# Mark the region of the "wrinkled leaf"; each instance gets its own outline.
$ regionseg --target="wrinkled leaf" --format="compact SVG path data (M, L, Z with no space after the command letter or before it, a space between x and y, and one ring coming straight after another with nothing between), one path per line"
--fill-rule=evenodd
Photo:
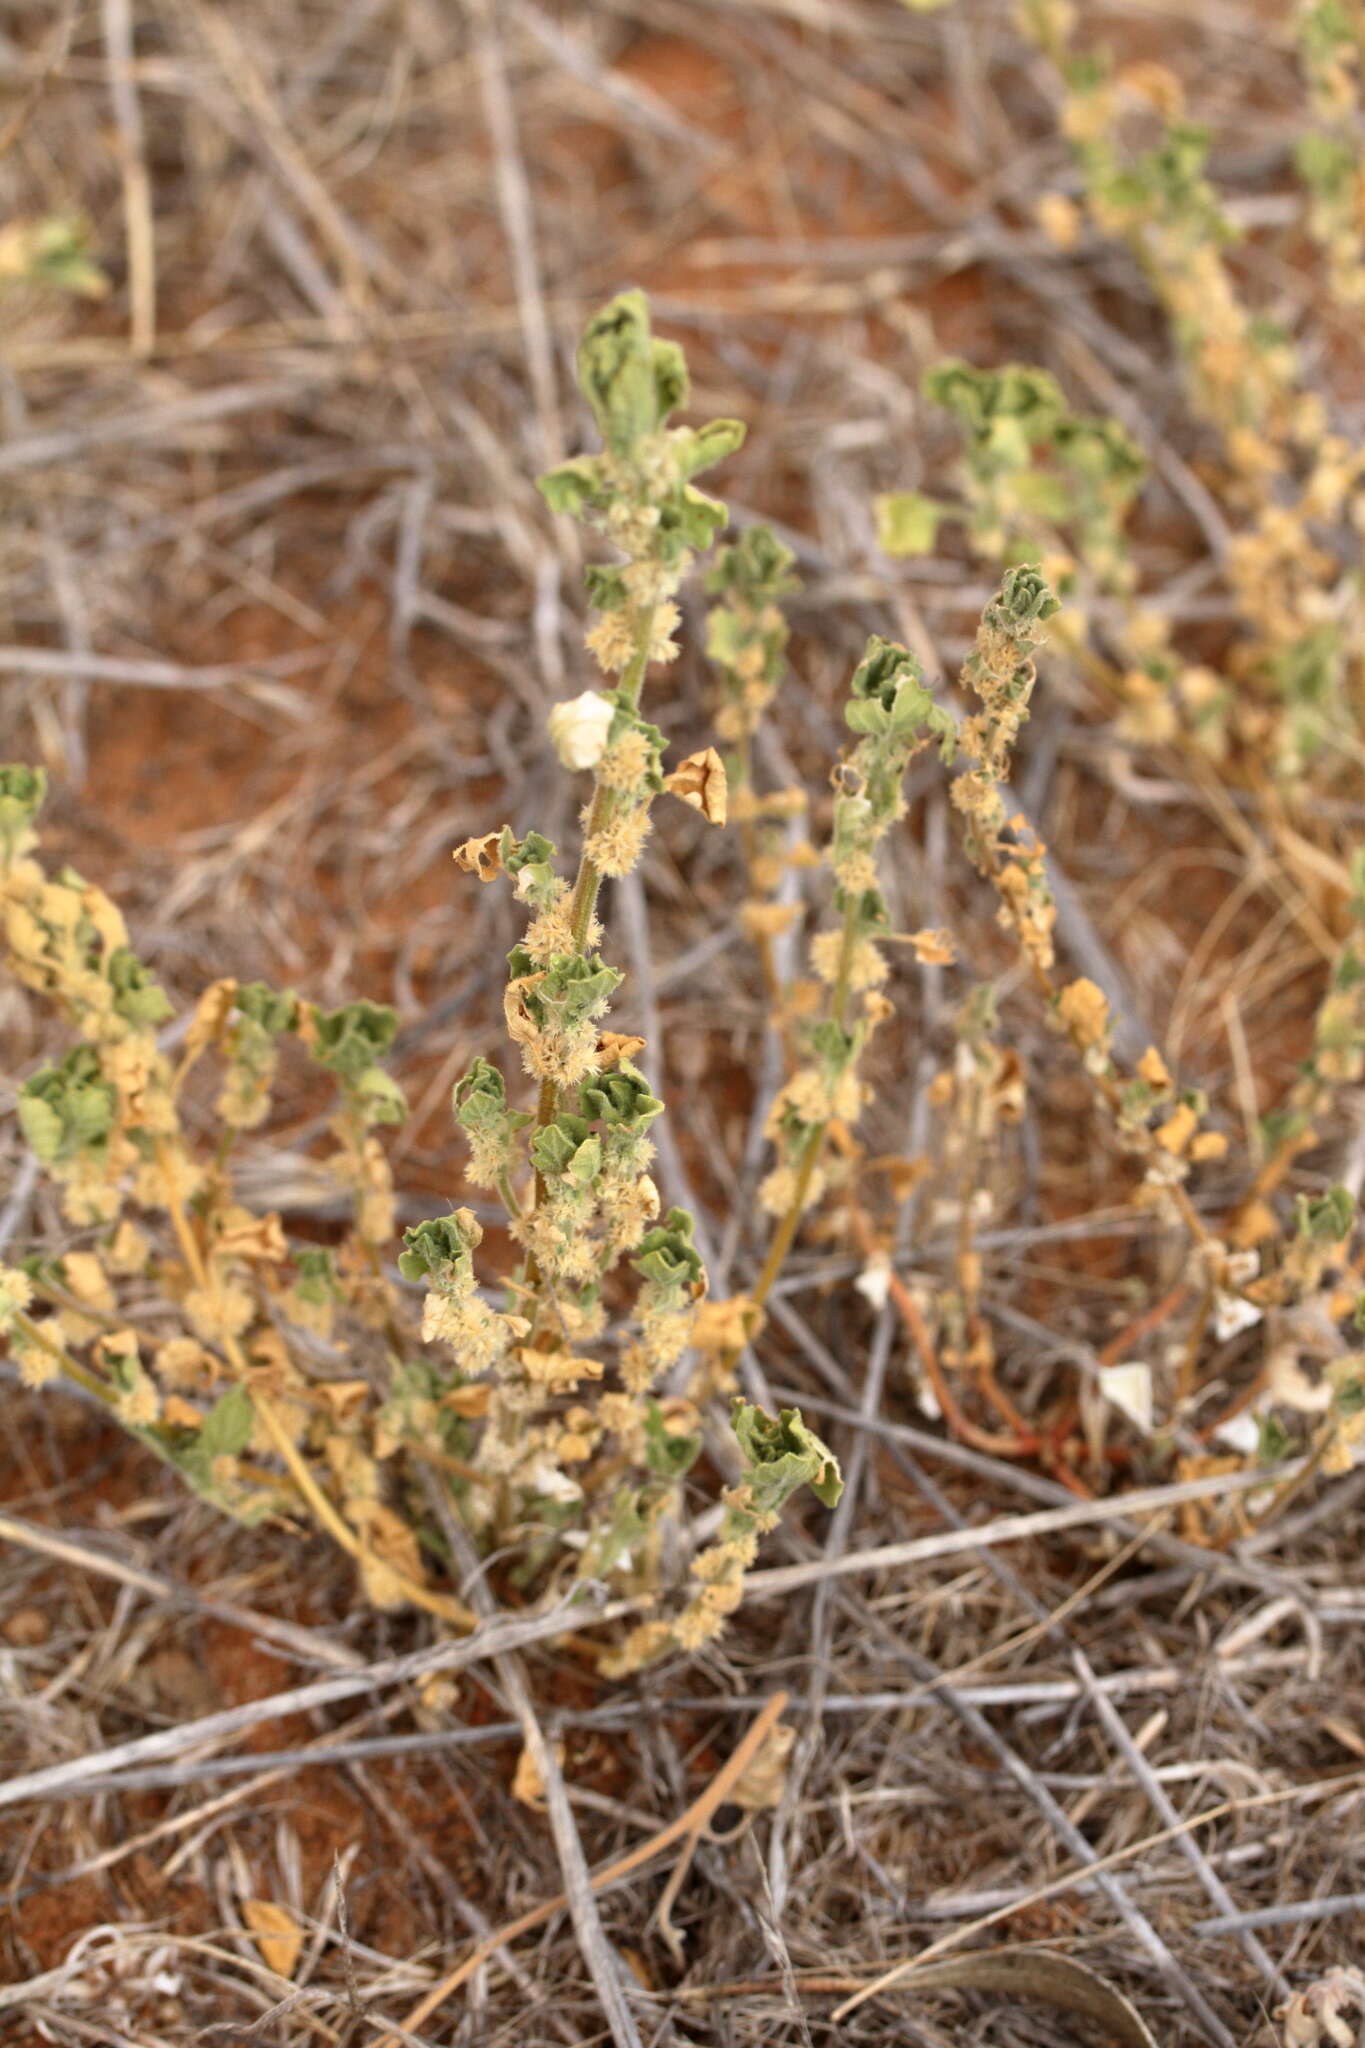
M798 1409L783 1409L775 1419L753 1404L737 1399L732 1406L731 1424L745 1461L744 1479L752 1493L755 1507L760 1514L777 1513L802 1486L808 1484L825 1506L835 1507L843 1491L843 1481L837 1458L805 1422Z

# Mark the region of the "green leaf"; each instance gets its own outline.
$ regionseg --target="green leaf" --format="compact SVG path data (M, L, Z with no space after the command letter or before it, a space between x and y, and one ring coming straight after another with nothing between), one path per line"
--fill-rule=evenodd
M104 1079L98 1056L90 1046L79 1046L58 1065L43 1068L21 1088L17 1106L20 1124L29 1145L44 1164L62 1163L86 1151L99 1149L113 1128L118 1100L113 1086Z
M355 1085L356 1101L367 1123L400 1124L407 1117L407 1102L400 1085L379 1066L371 1066L362 1073Z
M795 556L766 526L757 525L743 529L735 542L720 551L704 580L708 593L741 595L753 609L775 601L796 587L798 579L791 573L795 564Z
M729 457L743 445L746 435L745 423L735 419L724 418L713 420L700 428L678 430L672 441L680 474L689 478Z
M293 1029L297 1021L299 1006L298 998L293 990L277 991L258 981L238 987L233 1000L233 1007L240 1015L273 1036Z
M85 298L97 299L107 295L110 283L90 254L90 236L88 226L77 217L54 213L29 225L23 239L24 278L27 282L48 284Z
M61 1155L64 1131L61 1116L42 1096L21 1092L17 1105L18 1118L23 1135L30 1148L44 1165L55 1163Z
M948 359L925 374L922 387L926 396L954 413L967 429L973 463L987 476L1026 467L1034 446L1049 440L1055 421L1067 410L1060 388L1048 373L1029 365L1007 364L996 370L980 370L960 359Z
M1296 1208L1296 1225L1299 1236L1320 1242L1333 1243L1346 1239L1352 1229L1356 1214L1356 1201L1348 1188L1336 1184L1319 1197L1298 1196Z
M21 834L28 830L41 807L46 795L46 776L43 769L23 763L0 764L0 843L12 851L17 845Z
M535 1120L529 1112L516 1112L508 1108L504 1078L499 1069L480 1055L452 1091L452 1109L456 1122L467 1131L501 1132L509 1136Z
M588 510L602 505L606 500L607 493L597 457L584 456L573 458L537 478L537 486L551 511L579 518Z
M464 1209L440 1218L430 1219L404 1230L405 1249L398 1257L399 1271L406 1280L415 1281L426 1275L439 1277L452 1267L462 1268L482 1238L482 1230L471 1211Z
M504 869L509 875L516 876L527 866L545 866L555 858L557 846L537 831L528 832L522 840L517 840L509 827L504 827L499 841L499 853Z
M615 1070L586 1081L580 1088L580 1101L586 1115L614 1128L641 1130L664 1110L664 1104L651 1094L645 1077L627 1061L621 1060Z
M584 1550L577 1576L584 1578L605 1577L628 1560L632 1551L649 1533L649 1523L643 1514L640 1490L624 1487L614 1493L608 1522L595 1530Z
M609 612L624 608L629 601L629 591L622 568L610 565L588 565L584 571L584 580L590 601L595 608Z
M527 1008L543 1028L551 1019L564 1031L599 1014L622 979L621 973L607 965L599 955L558 954L551 956L544 971L526 997ZM514 948L508 963L514 979L536 972L533 964L522 948Z
M869 638L864 656L853 677L844 722L856 733L893 738L908 745L920 737L937 737L943 759L951 759L958 735L951 713L936 704L924 684L920 664L904 647L875 635Z
M894 558L927 554L935 548L939 523L945 518L953 516L953 508L918 492L906 491L878 495L874 501L878 545L884 553Z
M685 361L677 345L653 341L647 300L643 292L632 289L617 296L589 320L578 350L578 377L605 443L618 456L629 456L641 439L657 431L670 412L685 401L688 387Z
M1020 511L1054 523L1061 523L1069 517L1072 509L1072 494L1063 478L1043 470L1025 469L1011 479L1007 487L1002 488Z
M329 1013L313 1008L312 1015L317 1035L312 1050L314 1059L347 1082L355 1083L389 1050L398 1029L397 1013L389 1007L358 1000Z
M647 1401L644 1424L646 1465L654 1476L671 1483L681 1479L694 1463L702 1448L702 1437L698 1434L675 1434L669 1430L663 1411L658 1402L651 1399Z
M1118 422L1102 416L1067 416L1058 420L1053 428L1052 441L1060 459L1076 473L1093 481L1106 483L1128 496L1140 485L1147 471L1146 459L1138 443Z
M129 948L120 946L110 954L106 970L108 979L114 991L114 1010L126 1022L151 1028L173 1014L173 1006L163 990Z
M999 615L1015 629L1025 628L1048 619L1060 608L1046 581L1035 567L1022 565L1007 571L996 597L987 608L986 616Z
M844 1486L839 1464L833 1453L809 1427L797 1409L783 1409L775 1419L756 1406L737 1398L732 1406L731 1423L745 1463L744 1479L753 1497L755 1510L763 1516L777 1514L800 1487L808 1485L825 1506L836 1506Z
M548 1178L565 1172L578 1149L589 1135L588 1119L563 1111L554 1121L538 1130L531 1139L529 1148L533 1164Z
M332 1252L324 1247L302 1248L295 1253L293 1262L298 1275L294 1291L301 1301L318 1307L343 1299Z
M698 552L709 548L716 535L728 521L728 510L724 503L687 484L671 495L659 509L659 531L662 557L667 565L674 565L686 551Z
M250 1396L245 1386L237 1385L225 1392L207 1413L197 1433L196 1446L206 1464L221 1456L237 1456L246 1448L252 1434L254 1413Z
M701 1280L704 1271L702 1259L693 1242L693 1218L686 1210L675 1207L669 1210L665 1223L653 1227L640 1241L630 1265L647 1281L669 1288L694 1285Z
M1278 1464L1288 1456L1293 1444L1285 1427L1274 1415L1267 1413L1257 1417L1258 1440L1257 1453L1258 1462L1264 1465Z

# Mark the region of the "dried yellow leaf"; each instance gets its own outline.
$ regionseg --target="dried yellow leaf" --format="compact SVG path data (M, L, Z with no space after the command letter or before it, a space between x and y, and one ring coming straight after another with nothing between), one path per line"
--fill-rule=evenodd
M187 1060L194 1060L212 1043L219 1038L231 1013L239 985L235 979L224 978L209 985L198 1001L186 1035L185 1056Z
M754 1332L753 1304L747 1295L738 1295L727 1299L704 1301L696 1307L690 1338L697 1349L706 1356L742 1351Z
M161 1421L168 1426L196 1430L201 1426L204 1412L178 1394L171 1394L164 1399L161 1411Z
M124 1276L139 1274L144 1271L150 1259L152 1247L148 1239L131 1220L125 1217L119 1224L113 1238L105 1249L105 1257L109 1270L113 1273Z
M289 1249L279 1214L274 1211L258 1217L245 1209L233 1206L223 1214L214 1242L215 1252L227 1257L275 1263L283 1261L288 1255Z
M512 1782L512 1795L521 1803L536 1812L544 1812L545 1781L538 1760L530 1745L524 1745L520 1753ZM556 1759L562 1763L563 1743L556 1743L554 1747Z
M467 1420L481 1419L487 1412L491 1397L491 1387L486 1381L452 1389L441 1397L439 1405Z
M632 1060L644 1049L646 1042L645 1037L608 1031L600 1034L597 1043L597 1051L601 1066L604 1070L616 1066L622 1059Z
M724 765L718 752L711 746L688 757L664 779L664 788L698 811L711 823L724 826L727 815L727 781Z
M339 1422L344 1421L363 1405L370 1391L368 1382L362 1378L319 1383L315 1389L316 1394L329 1409L334 1420Z
M303 1947L303 1931L287 1908L269 1900L247 1899L242 1906L243 1917L256 1939L263 1961L280 1977L291 1978Z
M1079 210L1067 196L1059 192L1051 192L1043 195L1035 205L1035 215L1043 231L1056 248L1065 251L1073 250L1079 242L1082 228L1082 217Z
M100 1259L94 1253L83 1250L75 1250L64 1253L62 1259L62 1274L66 1290L80 1301L92 1307L106 1311L113 1311L114 1297Z
M1179 77L1167 67L1149 60L1141 60L1125 66L1117 73L1116 82L1119 87L1151 106L1168 121L1178 121L1184 109L1184 89Z
M1175 1157L1182 1153L1197 1129L1198 1118L1196 1112L1187 1104L1180 1104L1155 1133L1156 1141L1161 1148Z
M603 1363L563 1351L547 1351L524 1346L515 1354L532 1382L544 1387L552 1393L572 1390L582 1379L600 1380L606 1371Z
M1197 1163L1223 1158L1228 1150L1228 1139L1224 1134L1212 1131L1200 1132L1194 1139L1190 1147L1190 1158Z
M794 925L800 914L800 906L793 904L781 904L757 901L747 901L740 906L740 922L747 936L751 938L779 936Z
M1137 1072L1141 1079L1154 1089L1165 1089L1171 1086L1171 1077L1162 1057L1155 1047L1148 1047L1137 1064Z
M1103 1045L1107 1039L1109 1018L1107 1000L1097 985L1089 979L1082 977L1071 983L1061 992L1058 1007L1061 1018L1077 1042L1086 1049Z
M394 1512L376 1500L349 1504L366 1546L366 1555L360 1560L362 1584L367 1597L377 1608L393 1610L405 1604L409 1597L408 1586L426 1582L415 1532Z
M954 943L951 933L945 929L931 929L927 928L908 934L908 942L912 946L917 962L926 965L951 965L956 956Z
M1224 1233L1229 1242L1240 1248L1253 1246L1276 1236L1281 1228L1273 1210L1264 1200L1254 1199L1241 1207Z
M730 1795L731 1801L748 1813L774 1809L780 1804L786 1784L788 1760L795 1742L796 1729L778 1721L736 1781Z
M469 838L455 849L453 856L456 864L482 881L489 881L501 873L500 833L490 833Z

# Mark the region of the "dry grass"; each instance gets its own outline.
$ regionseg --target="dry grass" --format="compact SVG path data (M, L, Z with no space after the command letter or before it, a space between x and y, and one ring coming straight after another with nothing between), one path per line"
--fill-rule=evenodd
M569 837L571 805L542 738L547 704L584 682L577 566L560 555L529 479L584 433L565 363L585 310L634 281L689 350L698 410L748 418L751 441L721 483L735 511L777 522L802 559L794 670L771 747L813 772L830 754L842 684L868 630L897 632L939 673L963 655L987 585L951 554L893 568L874 548L872 493L939 481L953 441L915 388L939 354L1045 364L1083 407L1117 411L1152 455L1138 554L1203 659L1216 660L1232 624L1217 565L1224 540L1164 328L1136 267L1093 237L1061 256L1033 224L1032 196L1073 182L1045 76L992 0L922 17L888 0L497 0L69 6L15 3L3 22L5 212L84 211L114 289L99 304L13 290L5 300L0 757L47 759L57 844L124 902L139 950L178 997L219 973L287 980L325 1004L363 992L409 1019L398 1065L418 1112L393 1145L405 1221L453 1190L448 1085L480 1048L511 926L507 904L453 883L450 846L505 817ZM94 1411L3 1383L0 1741L10 1771L50 1775L5 1814L0 2036L18 2043L584 2043L1058 2043L1073 2023L1023 1998L890 1989L834 2019L857 1985L926 1948L1046 1943L1124 1988L1162 2042L1269 2042L1284 1997L1360 1956L1365 1919L1365 1474L1304 1493L1260 1536L1203 1549L1170 1497L1080 1505L1049 1479L946 1442L923 1417L895 1315L848 1311L856 1251L806 1237L755 1363L842 1448L846 1505L773 1539L773 1575L720 1648L625 1687L600 1687L566 1631L436 1649L424 1621L357 1611L332 1553L223 1526ZM1350 790L1283 835L1186 752L1128 746L1083 687L1045 669L1017 788L1053 851L1065 958L1111 991L1138 1050L1156 1032L1234 1132L1276 1100L1304 1052L1331 940L1310 854L1358 838L1363 807ZM991 1167L994 1216L980 1238L1004 1381L1026 1410L1174 1282L1159 1239L1133 1237L1125 1175L951 845L942 780L926 770L891 875L896 921L961 933L967 976L1000 978L1006 1029L1031 1069L1030 1112ZM729 857L678 811L646 863L651 938L628 891L619 910L639 1016L658 1015L669 1085L695 1108L671 1175L690 1181L720 1274L751 1273L764 1002L733 922ZM1301 96L1282 7L1095 8L1095 33L1175 67L1216 136L1215 179L1251 235L1235 257L1248 296L1290 326L1347 432L1365 434L1360 333L1326 302L1290 176ZM956 981L902 974L874 1151L925 1149L924 1074L946 1049ZM680 1830L777 1687L796 1735L778 1805L722 1833ZM319 1106L302 1081L250 1155L250 1188L325 1239L332 1220L310 1164ZM0 1125L0 1235L57 1246L63 1226ZM476 1941L565 1891L571 1900L401 2032ZM955 1235L922 1194L903 1217L904 1273L945 1280ZM44 1047L38 1011L0 989L5 1101ZM1365 1177L1365 1143L1352 1122L1302 1162L1301 1189ZM706 743L708 686L693 656L669 673L678 741ZM548 1815L513 1799L517 1754L539 1736ZM668 1836L596 1902L586 1874ZM696 1838L667 1918L653 1918L677 1847ZM1070 1506L1005 1542L1004 1516Z

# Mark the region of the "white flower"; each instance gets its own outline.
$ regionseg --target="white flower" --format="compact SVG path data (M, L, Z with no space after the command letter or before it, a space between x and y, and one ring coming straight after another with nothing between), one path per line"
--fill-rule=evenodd
M1221 1342L1228 1340L1262 1320L1263 1310L1239 1296L1216 1289L1213 1319L1213 1328L1216 1339Z
M1153 1423L1153 1398L1151 1372L1146 1364L1139 1362L1126 1362L1100 1368L1097 1375L1099 1387L1104 1398L1132 1421L1143 1433L1150 1433Z
M568 1503L582 1499L582 1488L559 1468L547 1459L542 1459L525 1470L522 1476L525 1482L537 1497Z
M1250 1456L1257 1451L1260 1440L1260 1430L1255 1412L1245 1410L1219 1427L1215 1433L1216 1441L1242 1456Z
M589 689L574 699L560 702L551 711L548 721L549 736L563 765L571 771L595 767L606 751L608 733L616 708L609 698Z
M891 1277L890 1261L882 1257L873 1259L858 1276L854 1282L855 1288L878 1313L885 1308L889 1296Z

